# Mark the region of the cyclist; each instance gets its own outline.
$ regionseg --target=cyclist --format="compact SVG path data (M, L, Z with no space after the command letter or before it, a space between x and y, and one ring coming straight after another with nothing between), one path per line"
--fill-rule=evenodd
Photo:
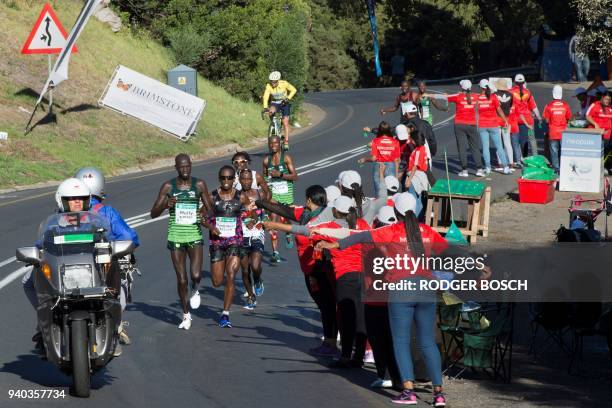
M269 141L269 148L270 152L268 156L264 158L263 165L263 174L267 178L269 186L271 187L273 201L290 206L294 204L294 183L298 177L291 157L280 148L280 138L274 135ZM271 232L271 240L273 252L271 262L276 263L280 262L280 256L278 250L278 240L276 232ZM293 234L286 234L286 247L289 248L293 247ZM278 221L278 216L273 214L273 221Z
M282 113L282 121L284 129L284 141L283 150L289 150L289 126L290 106L289 101L294 97L297 92L297 89L287 81L281 79L281 73L277 71L273 71L269 76L269 82L266 86L263 97L263 107L266 111L270 105ZM274 111L270 114L273 115Z
M91 211L100 215L108 220L111 228L109 235L109 240L117 240L128 239L133 241L136 248L140 245L137 233L126 223L117 210L110 206L102 203L106 197L104 189L105 185L105 179L101 171L93 167L84 167L77 171L75 178L80 179L88 186L91 194ZM121 277L121 285L120 300L122 313L124 311L128 301L131 301L131 272L138 270L135 266L136 262L133 253L128 257L131 265L131 271L126 274L122 270ZM130 344L131 341L125 329L126 324L123 320L119 329L120 341L124 344Z

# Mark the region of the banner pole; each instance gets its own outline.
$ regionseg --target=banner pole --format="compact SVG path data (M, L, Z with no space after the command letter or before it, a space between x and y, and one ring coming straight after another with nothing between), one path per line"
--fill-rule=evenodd
M53 98L53 90L52 87L49 91L49 110L50 114L52 112ZM52 71L51 56L50 54L46 54L48 55L48 75L50 76Z

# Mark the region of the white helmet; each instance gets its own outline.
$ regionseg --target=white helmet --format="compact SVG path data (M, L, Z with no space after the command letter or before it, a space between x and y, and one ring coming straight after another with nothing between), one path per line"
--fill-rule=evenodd
M90 191L87 185L81 179L75 178L69 178L62 182L59 186L56 192L55 197L60 212L69 212L68 198L73 197L82 197L84 201L83 210L88 210L90 205Z
M89 189L92 196L95 196L101 198L105 198L104 195L105 178L104 177L100 170L94 167L85 167L78 170L74 178L81 179L85 183Z
M270 81L277 81L281 79L281 73L278 71L274 71L270 73L269 78Z

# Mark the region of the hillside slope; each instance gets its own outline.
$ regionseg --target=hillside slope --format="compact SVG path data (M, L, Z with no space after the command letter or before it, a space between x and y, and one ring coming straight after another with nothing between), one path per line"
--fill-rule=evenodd
M175 65L168 50L141 32L136 34L124 27L119 33L113 33L109 27L92 18L77 42L79 52L72 55L68 80L62 83L54 93L55 121L49 121L40 107L32 123L40 122L30 134L23 136L23 130L47 75L47 57L43 55L21 55L20 50L44 3L21 0L0 1L0 20L4 23L0 34L0 131L8 131L9 141L0 141L0 189L50 180L58 180L73 174L75 170L84 165L93 165L110 174L124 168L146 164L160 158L172 157L181 151L200 157L212 146L234 143L247 146L257 137L265 134L265 123L260 118L258 105L244 102L230 96L222 89L199 77L199 96L207 101L207 106L198 127L197 134L190 142L184 143L175 138L139 121L97 106L97 102L117 65L121 64L163 82L166 82L166 71ZM70 30L84 2L73 0L58 0L51 3L66 30Z

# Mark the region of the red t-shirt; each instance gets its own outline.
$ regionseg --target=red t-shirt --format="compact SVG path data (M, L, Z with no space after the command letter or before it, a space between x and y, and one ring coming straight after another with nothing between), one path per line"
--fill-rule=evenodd
M403 222L390 225L370 231L375 243L382 244L396 244L389 247L390 253L386 254L387 258L394 257L398 254L402 256L407 253L410 257L410 250L407 243L405 228ZM446 250L448 246L447 241L437 232L430 227L424 224L419 224L420 232L422 237L425 256L429 256L431 253L438 254ZM395 282L413 276L418 276L430 279L434 278L431 271L419 267L415 272L404 269L395 269L391 270L386 273L386 281Z
M592 104L587 111L586 116L589 117L598 124L599 127L605 130L603 137L605 140L609 140L611 136L612 130L612 106L608 106L606 107L602 106L601 101L597 101ZM592 124L589 127L593 128Z
M312 241L309 237L297 234L295 235L296 247L299 261L301 269L304 275L308 275L312 273L316 261L313 257L313 252L314 250ZM299 206L294 207L294 215L296 219L300 219L304 211L305 207ZM317 217L313 217L310 222L314 221Z
M375 157L377 162L392 162L400 158L400 146L399 141L391 137L387 136L381 136L373 139L371 147L371 154Z
M362 273L363 269L362 248L361 244L357 244L342 250L336 249L330 250L336 280L345 274L351 272L357 272ZM336 229L343 228L333 220L327 223L317 224L316 228L331 228ZM360 218L357 221L356 230L363 231L369 230L370 228L369 224L364 220ZM322 240L332 242L336 241L336 239L319 235L313 235L312 239L314 243Z
M511 134L515 134L519 133L518 120L517 114L516 113L516 109L514 105L512 105L510 109L510 112L507 118L510 125L510 132Z
M480 94L478 97L478 128L495 128L499 127L499 123L500 117L498 116L497 109L501 106L498 98L496 94L491 94L490 99L487 98L485 94Z
M426 172L428 168L428 160L425 146L419 146L414 149L410 156L408 167L408 171L411 171L416 164L418 170Z
M513 104L516 108L517 119L519 124L527 124L531 126L534 123L532 115L532 111L537 107L534 100L532 93L527 89L523 87L523 94L521 98L519 87L515 85L511 90L513 97Z
M571 118L571 110L568 104L561 100L554 100L546 105L543 112L543 118L548 122L549 130L549 140L561 140L562 136L562 132L566 129L567 123Z
M475 103L477 96L472 94L472 102L473 103L469 104L465 93L458 93L460 94L449 95L447 99L449 103L453 103L456 105L455 124L461 124L474 125L476 124L475 113Z

